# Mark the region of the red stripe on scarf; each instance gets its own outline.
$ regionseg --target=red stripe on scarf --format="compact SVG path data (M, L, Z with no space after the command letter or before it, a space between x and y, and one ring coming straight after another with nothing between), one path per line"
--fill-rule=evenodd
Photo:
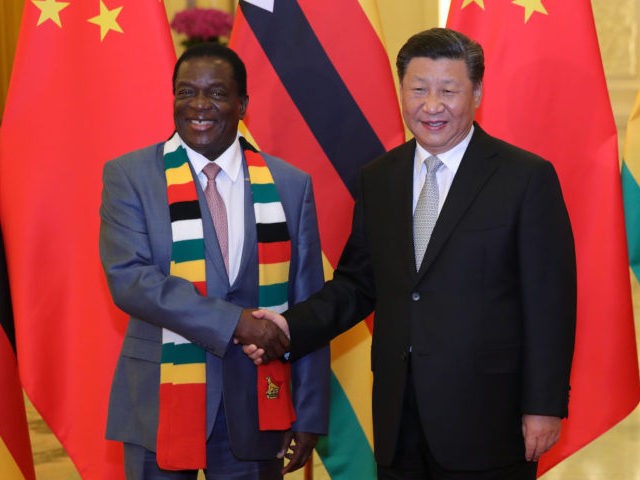
M258 243L260 264L266 264L279 263L287 261L290 261L291 242L288 239L287 241L266 243Z
M172 184L167 187L168 203L170 204L178 202L183 202L196 200L198 199L196 191L194 182L192 181L187 183L181 184Z
M158 438L170 439L171 448L158 448L157 455L157 462L163 469L170 470L199 469L206 465L206 424L200 413L205 410L206 394L206 384L171 384L165 383L160 385L160 404L169 407L160 409L159 416Z

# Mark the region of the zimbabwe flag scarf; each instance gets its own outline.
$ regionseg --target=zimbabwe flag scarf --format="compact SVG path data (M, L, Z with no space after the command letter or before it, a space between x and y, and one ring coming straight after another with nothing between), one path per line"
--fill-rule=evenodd
M205 351L174 332L163 328L163 340L161 364L159 421L157 439L157 462L161 468L169 470L197 469L206 467L206 358ZM280 313L288 309L288 289L291 243L279 194L263 156L241 136L240 140L248 168L257 229L259 274L259 307L271 309ZM205 249L201 214L196 187L187 156L177 133L164 146L164 163L173 240L170 274L189 280L201 295L206 296ZM288 363L273 361L268 364L257 366L258 424L259 430L287 430L295 419L290 387L290 367Z

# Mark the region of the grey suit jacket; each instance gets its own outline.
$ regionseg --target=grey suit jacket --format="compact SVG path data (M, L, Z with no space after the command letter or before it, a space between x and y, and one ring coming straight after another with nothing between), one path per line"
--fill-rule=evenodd
M378 462L389 466L396 450L409 358L422 427L431 451L439 463L451 469L482 470L511 464L525 458L520 419L523 413L566 417L576 311L576 267L572 232L559 182L551 163L490 136L477 125L434 228L422 265L416 272L412 235L412 179L415 139L391 151L364 167L350 236L333 278L319 293L285 313L290 325L293 357L308 352L375 310L371 358L373 374L373 411L375 451Z
M189 281L169 275L172 239L161 143L125 155L106 164L103 175L103 192L101 209L100 254L112 296L117 306L131 316L112 384L106 438L142 445L153 452L156 446L162 327L174 331L207 350L207 433L211 432L220 402L224 401L231 447L235 455L242 459L272 459L281 446L282 432L259 432L257 425L256 367L231 340L242 308L258 306L258 266L255 218L245 162L245 238L239 274L230 286L204 195L196 180L203 221L206 254L207 297L200 296ZM322 285L323 278L320 246L311 180L308 175L278 159L265 156L280 195L292 243L289 304L304 300ZM293 430L326 434L328 426L330 367L329 348L325 347L292 363L292 385L297 418Z

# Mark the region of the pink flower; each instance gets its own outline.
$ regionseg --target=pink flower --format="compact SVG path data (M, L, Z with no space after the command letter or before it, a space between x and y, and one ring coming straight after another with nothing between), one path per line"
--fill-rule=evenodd
M212 37L228 36L231 30L233 22L233 17L229 13L216 9L191 8L181 11L175 14L174 18L171 23L171 27L177 32L186 34L190 38L195 38L208 39Z

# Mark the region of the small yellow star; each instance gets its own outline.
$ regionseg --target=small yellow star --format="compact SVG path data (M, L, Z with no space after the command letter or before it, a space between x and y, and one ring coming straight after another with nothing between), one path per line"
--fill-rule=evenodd
M102 0L100 0L100 13L99 15L88 20L88 22L93 23L100 26L101 40L102 41L110 30L112 30L123 33L123 31L117 22L116 19L123 7L122 6L109 10L104 4Z
M480 6L483 10L485 9L484 4L484 0L463 0L463 5L462 3L461 9L463 9L467 6L473 3L474 3Z
M62 27L60 17L60 11L65 8L71 3L67 2L56 2L56 0L32 0L33 4L40 10L40 15L37 23L37 27L47 20L51 20L60 27Z
M542 3L542 0L513 0L512 4L524 7L525 11L525 17L524 22L527 23L533 13L536 12L548 15L548 13Z

